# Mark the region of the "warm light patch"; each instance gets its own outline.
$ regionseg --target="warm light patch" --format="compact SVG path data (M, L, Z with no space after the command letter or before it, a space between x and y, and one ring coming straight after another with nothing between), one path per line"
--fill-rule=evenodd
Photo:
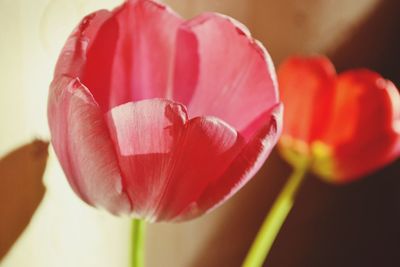
M279 142L279 147L280 153L283 157L286 160L293 166L305 166L307 162L311 160L311 155L310 150L306 142L303 141L298 139L293 138L287 135L283 135L285 136L282 136Z
M337 179L334 179L333 177L335 173L334 167L333 154L332 148L326 144L320 141L314 141L311 146L311 152L313 160L312 159L311 170L312 172L318 175L325 180L329 182L337 182Z

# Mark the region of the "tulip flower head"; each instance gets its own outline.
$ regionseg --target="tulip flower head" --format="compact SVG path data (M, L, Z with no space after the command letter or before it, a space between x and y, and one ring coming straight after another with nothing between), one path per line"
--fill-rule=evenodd
M186 21L162 4L149 0L129 0L113 11L100 10L84 18L68 39L59 57L49 95L48 116L54 149L70 184L77 195L90 205L103 208L115 214L126 214L151 221L168 221L189 219L200 215L219 205L242 187L262 165L280 136L282 121L281 108L273 65L267 52L256 40L252 39L244 27L230 18L212 13L207 13Z
M337 75L333 65L327 58L321 57L302 58L298 57L292 57L285 61L278 70L278 78L285 110L284 127L279 146L283 156L293 165L302 164L309 162L311 171L331 182L342 183L355 180L380 168L396 159L400 154L400 95L394 84L374 72L364 69L350 70Z

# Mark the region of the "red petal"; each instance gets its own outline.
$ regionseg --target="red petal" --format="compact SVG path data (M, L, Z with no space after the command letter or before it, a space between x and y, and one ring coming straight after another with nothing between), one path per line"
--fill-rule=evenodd
M352 70L339 75L337 85L333 109L333 112L328 130L322 141L334 148L334 160L337 171L336 176L341 179L347 180L359 177L377 169L392 161L398 157L400 153L400 130L399 126L400 122L400 97L398 92L394 85L389 81L383 79L379 74L366 70Z
M246 29L227 17L209 13L195 18L185 23L179 28L177 40L177 49L174 82L174 99L187 105L190 117L209 115L218 117L231 125L241 133L255 119L278 103L278 93L274 73L273 65L269 56L262 46L249 36ZM244 137L248 139L261 125Z
M278 78L282 100L285 106L285 110L283 136L288 135L292 138L309 143L320 138L325 131L328 124L332 105L336 75L333 65L327 58L323 57L302 58L300 57L291 57L279 66L278 73Z
M129 200L124 192L119 168L112 143L108 133L107 127L104 121L102 113L89 92L77 79L73 79L61 76L53 81L51 85L48 107L48 116L50 129L52 136L52 144L57 155L71 185L75 192L84 200L91 205L99 207L103 207L116 214L130 212L130 206Z

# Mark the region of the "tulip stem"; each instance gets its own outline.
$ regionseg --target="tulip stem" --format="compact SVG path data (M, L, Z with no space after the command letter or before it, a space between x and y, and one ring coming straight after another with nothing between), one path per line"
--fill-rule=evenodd
M143 220L137 219L133 219L132 224L132 231L131 235L132 245L131 266L132 267L144 267L144 254L145 248L144 244L145 238L145 223Z
M291 209L292 209L297 191L303 181L308 168L308 164L304 164L301 166L296 167L288 179L284 187L278 196L266 217L252 245L242 266L243 267L258 267L262 266L269 253L272 246Z

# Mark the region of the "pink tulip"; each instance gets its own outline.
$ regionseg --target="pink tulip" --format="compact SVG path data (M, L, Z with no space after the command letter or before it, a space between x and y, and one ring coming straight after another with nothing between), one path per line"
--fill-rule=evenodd
M79 197L92 206L104 208L115 214L126 214L151 221L185 220L201 215L220 204L240 189L260 168L279 138L282 125L282 110L278 94L275 72L270 57L262 46L250 36L244 27L230 18L217 14L207 13L186 21L163 5L149 0L131 0L112 11L100 10L86 17L68 39L59 57L49 95L48 114L53 146L70 184Z

